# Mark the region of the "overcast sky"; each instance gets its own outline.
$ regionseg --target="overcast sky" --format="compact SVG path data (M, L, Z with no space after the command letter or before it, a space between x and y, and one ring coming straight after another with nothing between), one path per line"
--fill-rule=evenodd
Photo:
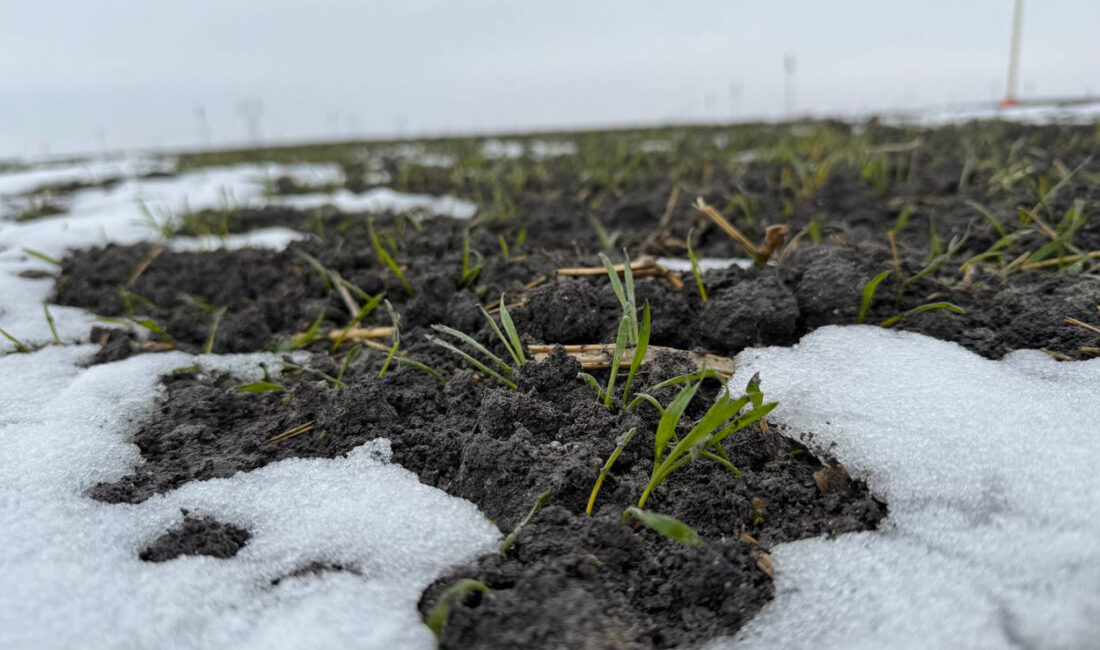
M784 112L783 57L788 51L797 53L795 108L815 115L989 100L1004 93L1013 0L787 0L630 1L408 0L385 2L254 0L0 0L0 157L138 147L187 147L248 141L250 133L244 113L253 114L263 141L541 127L782 116ZM1024 95L1077 95L1100 90L1100 0L1030 0L1025 9L1021 78Z

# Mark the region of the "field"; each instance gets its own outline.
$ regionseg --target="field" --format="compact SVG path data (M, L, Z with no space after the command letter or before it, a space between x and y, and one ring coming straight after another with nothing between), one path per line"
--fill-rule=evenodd
M0 435L10 452L0 464L0 573L15 576L0 603L3 647L128 647L137 640L164 647L429 647L464 648L912 647L957 644L968 647L1086 647L1096 636L1100 599L1093 457L1100 449L1100 158L1100 127L984 121L936 127L808 122L319 145L207 152L6 170L0 173L0 374Z

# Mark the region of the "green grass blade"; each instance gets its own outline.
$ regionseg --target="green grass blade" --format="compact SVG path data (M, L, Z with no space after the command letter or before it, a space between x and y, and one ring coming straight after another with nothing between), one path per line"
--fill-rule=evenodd
M715 379L725 384L725 377L720 373L712 369L704 369L699 370L683 374L661 382L649 388L654 391L661 389L695 381L699 379Z
M624 386L622 399L625 404L629 401L629 394L632 383L637 373L643 362L647 351L651 327L651 310L648 300L644 303L642 322L639 331L637 344L634 350L628 375Z
M385 306L392 323L393 331L392 344L388 352L387 356L379 373L379 378L383 378L388 370L400 347L400 319L389 300L385 300Z
M739 469L730 462L727 458L709 451L701 451L701 456L717 463L729 470L739 478L743 476Z
M381 242L374 227L374 223L373 219L368 219L368 231L372 246L378 258L395 276L408 295L414 295L414 291L402 272L394 259Z
M0 327L0 335L12 342L19 353L27 353L31 352L31 348L13 335L9 333Z
M362 344L355 344L345 356L339 368L336 380L342 387L343 384L343 378L349 365L360 352L362 349Z
M457 581L449 587L440 595L439 599L430 612L425 622L427 626L438 639L454 608L459 605L473 592L487 593L491 590L483 583L473 579L465 578Z
M272 392L282 392L286 390L282 384L270 381L263 380L235 387L236 392L252 393L256 394Z
M603 483L611 468L635 434L637 428L632 428L620 438L616 447L605 463L601 470L590 494L586 509L586 515L591 516L594 506L595 501Z
M60 267L63 265L61 261L40 251L24 247L22 250L27 254L55 266Z
M444 385L447 383L445 377L438 371L423 363L407 357L396 354L393 358L400 363L411 367L426 373Z
M140 319L129 319L135 324L147 330L159 338L164 342L174 344L174 340L168 332L151 318L144 318Z
M646 393L637 393L627 406L627 409L632 411L639 402L644 401L648 403L656 409L658 413L663 414L665 410L656 398Z
M468 334L441 324L436 324L431 326L432 329L438 332L447 334L467 344L499 366L505 372L510 376L514 374L514 369L503 360L485 347Z
M530 522L539 511L549 503L553 495L551 491L546 491L540 495L537 501L528 513L504 539L499 549L501 553L505 553L514 543L519 534Z
M616 345L613 354L609 374L607 387L604 393L604 403L605 407L610 408L611 403L614 393L615 384L621 363L629 337L630 321L628 317L624 315L621 319L616 339Z
M686 524L673 517L656 513L632 506L626 509L623 515L624 522L631 515L648 528L675 542L687 547L692 547L700 545L701 541L696 531Z
M526 362L526 357L522 343L513 320L505 305L504 295L502 294L500 301L500 316L502 325L511 343L509 349L517 363L517 367Z
M936 302L919 306L889 318L878 324L882 327L891 327L907 317L930 310L944 310L959 314L966 314L963 308L948 302Z
M896 234L906 227L916 206L910 203L904 206L895 221L894 225L890 228L889 232Z
M688 234L687 243L687 253L691 266L691 270L702 302L707 303L707 292L702 277L702 273L697 256L693 248L692 241L694 229L690 229ZM811 225L817 224L814 221Z
M311 343L318 338L320 327L324 318L324 311L322 310L307 331L291 339L290 346L290 350L295 350Z
M750 401L746 395L738 399L723 398L716 401L690 431L675 446L665 459L663 465L667 466L679 459L681 455L688 453L694 447L701 446L726 422L741 410Z
M43 303L43 309L49 330L50 330L52 339L54 343L60 345L62 342L57 331L55 322L50 312L46 303Z
M857 323L862 324L865 322L867 314L874 296L877 288L881 282L891 275L892 270L886 270L867 283L863 288L861 298L860 308Z
M331 275L328 269L318 260L313 256L298 248L294 248L294 253L310 265L320 277L326 289L333 290L333 284Z
M227 307L222 307L217 309L213 313L207 337L204 344L203 351L206 354L211 354L213 351L219 327L227 311Z
M627 300L627 304L626 308L631 328L629 343L636 344L639 336L639 328L636 304L636 299L634 281L630 258L624 248L623 252L624 260L624 272L623 270L625 292Z
M588 373L584 373L582 372L577 375L596 393L597 401L603 401L604 397L604 392L595 377Z
M514 382L498 373L464 351L446 341L433 336L428 335L427 339L433 344L443 348L462 358L475 368L483 372L508 387L514 389L517 387Z
M658 469L662 462L665 449L675 432L676 427L688 405L694 397L701 385L701 379L684 388L680 392L663 412L655 436L655 455L652 476L656 476Z
M1004 238L1009 234L1005 228L997 218L986 208L980 204L972 200L966 200L966 204L977 211L994 229L1000 238Z
M336 351L350 333L350 331L359 325L366 316L376 308L384 300L385 292L381 292L378 294L369 298L367 302L361 307L354 317L350 320L348 324L340 333L334 341L331 350ZM396 322L395 324L395 333L396 331ZM388 306L388 301L385 302Z
M507 337L498 325L493 317L483 306L479 305L479 309L485 319L496 336L506 348L516 363L519 364L519 359L515 352L512 348Z
M730 435L764 418L778 405L778 402L770 402L754 408L740 415L711 438L709 444L715 445L719 445Z
M599 257L606 269L614 292L620 303L621 307L625 313L629 310L629 306L623 286L618 274L609 258L604 254L600 252Z

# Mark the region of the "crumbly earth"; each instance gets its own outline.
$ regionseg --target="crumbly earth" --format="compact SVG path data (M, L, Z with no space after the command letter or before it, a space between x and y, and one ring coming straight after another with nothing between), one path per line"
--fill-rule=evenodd
M208 516L195 517L184 511L183 521L168 530L138 554L140 559L149 562L164 562L185 555L204 555L222 559L233 557L247 542L251 535L248 531L233 525L220 522Z
M689 204L698 195L728 214L756 242L769 222L789 225L788 242L768 267L707 271L705 301L687 273L680 288L664 277L637 278L638 304L648 300L653 313L652 345L731 356L751 345L791 345L818 326L857 322L865 284L885 270L893 271L870 300L866 322L874 324L929 302L948 301L966 312L935 310L908 315L894 326L949 340L992 359L1019 348L1042 348L1064 359L1086 356L1098 337L1065 318L1096 322L1100 282L1088 263L1023 270L999 252L1004 230L1013 232L1012 258L1047 247L1050 237L1018 208L1055 220L1078 205L1087 212L1098 205L1097 163L1086 157L1096 134L1068 127L950 128L913 134L870 123L861 137L876 147L920 135L917 147L868 157L862 165L820 156L792 135L766 157L742 163L685 144L608 176L585 168L587 139L575 159L512 162L492 174L524 169L524 182L491 187L453 170L389 161L384 165L399 190L461 195L482 205L478 222L269 208L191 215L181 227L186 234L235 232L282 224L315 235L280 252L249 250L176 253L148 244L77 250L64 261L54 301L114 317L151 317L169 337L103 329L92 337L104 346L90 364L169 347L226 352L281 350L319 318L322 334L348 325L351 309L333 285L333 272L352 286L352 300L383 292L400 316L402 353L443 373L445 385L415 368L396 363L380 378L386 353L366 348L348 364L339 389L319 377L336 375L351 346L314 341L299 368L269 369L284 391L255 394L233 390L241 380L189 367L164 377L164 393L154 413L134 428L143 463L120 481L95 486L90 496L110 503L134 503L193 481L248 471L287 457L336 457L377 436L391 439L394 459L426 483L473 502L507 534L547 490L553 496L508 549L455 569L425 592L420 605L425 615L454 580L475 577L491 589L459 602L440 637L444 648L688 648L740 629L773 595L767 550L776 543L875 528L887 511L859 482L838 481L824 454L752 426L726 441L728 454L743 476L704 460L690 463L655 491L646 508L677 517L697 530L704 544L689 549L619 518L648 482L658 413L650 405L605 407L579 378L580 364L558 347L545 361L525 363L516 373L517 389L504 388L425 339L434 324L453 326L504 355L478 308L505 298L525 344L613 343L622 311L606 275L558 276L560 267L597 266L601 235L633 255L685 256L689 231L699 256L744 256L743 251ZM635 386L647 387L695 368L684 353L664 353L643 366ZM588 518L584 509L597 474L624 432L638 432L614 465ZM1071 232L1075 250L1100 250L1100 224L1086 219ZM689 408L682 426L694 424L717 395L717 382L705 387ZM169 532L167 549L225 537L224 529L196 527L191 541ZM370 227L400 265L410 290L377 258ZM823 125L825 144L843 153L852 134L846 125ZM466 234L476 278L459 284ZM361 320L365 328L392 324L380 307ZM362 171L345 165L348 187L365 188ZM271 437L308 423L307 432L270 444ZM652 392L663 405L676 393L668 388ZM302 571L354 570L317 563ZM996 215L997 223L981 216L972 201ZM274 183L276 191L301 191L291 183ZM733 199L751 196L755 214Z

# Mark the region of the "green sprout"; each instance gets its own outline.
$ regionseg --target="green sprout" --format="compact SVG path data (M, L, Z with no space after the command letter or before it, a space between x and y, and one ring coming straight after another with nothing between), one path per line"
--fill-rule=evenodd
M131 324L142 328L148 331L159 339L164 343L171 345L175 347L176 343L172 336L167 331L167 330L151 318L142 318L128 317L116 318L105 317L98 319L104 322L119 324Z
M257 394L275 392L284 392L285 388L282 384L266 380L261 380L247 384L238 386L234 389L238 392L250 393Z
M630 260L624 251L623 278L621 282L618 273L608 257L601 252L599 256L607 271L613 290L621 305L623 312L629 323L627 345L635 345L639 335L639 326L637 318L637 310L632 270Z
M517 386L513 379L519 367L527 360L516 328L504 303L504 295L500 299L500 317L504 332L496 323L492 316L482 307L482 313L501 343L509 353L515 365L511 365L464 332L440 324L432 325L434 331L452 337L460 343L465 343L489 363L496 366L497 370L453 344L436 336L427 335L429 342L458 356L471 366L514 390Z
M321 325L324 319L324 309L318 315L309 328L304 332L293 337L289 343L289 350L296 350L305 346L317 340L321 337Z
M31 256L55 266L60 267L62 266L62 262L58 259L36 250L24 247L22 250L27 254Z
M53 343L59 345L63 342L62 341L58 333L54 319L51 314L46 303L43 303L43 309L49 330L50 330Z
M379 379L384 377L392 361L395 357L400 347L400 318L389 301L385 300L385 306L392 323L393 331L392 337L393 341L392 345L388 352L387 356L379 373Z
M458 288L469 288L477 279L483 267L483 259L480 253L474 250L473 254L478 258L476 265L471 266L470 261L471 256L469 231L464 232L463 244L462 265L457 284ZM505 258L507 258L507 252L505 247Z
M891 275L892 270L886 270L865 284L862 290L860 308L857 323L861 324L865 323L867 314L878 286L882 282Z
M890 317L880 322L878 326L886 328L891 327L907 317L927 311L934 310L944 310L959 314L965 314L965 309L951 303L941 301L921 305ZM888 270L881 273L865 285L862 291L860 309L857 322L861 324L865 323L869 309L878 286L890 275L892 271Z
M637 428L630 428L618 441L616 447L605 463L601 470L590 494L586 509L586 515L591 516L597 496L608 473L627 445L631 440L635 434Z
M385 305L392 323L393 331L393 342L388 351L387 356L378 375L380 379L385 377L393 361L412 367L426 373L441 383L446 385L446 381L441 373L427 365L399 353L400 345L400 317L396 312L389 301L385 300Z
M624 511L623 521L632 516L648 528L686 547L692 547L700 545L701 541L695 530L681 521L673 517L631 506Z
M549 503L553 495L551 491L546 491L540 495L535 504L527 514L504 539L499 549L501 553L504 553L513 546L519 534L531 521L538 512Z
M22 353L30 353L33 349L22 341L0 327L0 336L2 336L8 340L14 345L17 352Z
M732 399L726 390L684 437L680 439L676 434L676 430L687 407L695 396L705 375L700 375L697 380L684 387L663 412L655 436L655 456L650 478L636 506L642 508L654 490L672 474L689 462L701 457L714 461L740 476L739 470L731 464L721 443L728 436L762 419L776 406L777 402L764 403L759 386L759 377L755 376L748 382L745 393L737 399ZM751 404L751 408L743 413L742 409Z
M222 307L215 310L211 316L211 322L203 348L204 354L209 354L213 352L219 327L227 311L227 307Z
M375 229L373 219L368 219L368 230L373 249L379 259L396 277L408 295L414 295L414 291L390 252L381 241Z
M362 344L357 344L351 348L342 361L335 379L336 380L335 387L340 388L344 386L343 378L352 361L358 356L362 349Z
M697 288L703 303L707 303L707 292L702 277L702 273L697 255L696 255L692 245L693 235L694 229L690 229L687 238L687 253L691 266L691 270L696 283Z
M383 300L385 296L385 292L381 292L374 296L367 296L367 301L358 311L345 328L340 331L333 341L332 350L337 350L353 329L357 327L367 315L373 311Z
M596 394L598 400L602 401L607 408L611 408L614 400L616 380L628 346L630 319L625 315L621 318L616 338L616 345L613 352L608 381L606 388L601 388L596 378L586 372L578 374ZM630 400L630 388L647 352L651 327L651 312L648 301L644 304L642 322L639 329L637 342L632 349L629 369L620 400L625 404Z
M430 612L425 622L427 626L438 639L454 608L462 603L469 596L475 592L484 594L490 591L489 587L479 581L468 578L459 580L444 590L439 599Z

